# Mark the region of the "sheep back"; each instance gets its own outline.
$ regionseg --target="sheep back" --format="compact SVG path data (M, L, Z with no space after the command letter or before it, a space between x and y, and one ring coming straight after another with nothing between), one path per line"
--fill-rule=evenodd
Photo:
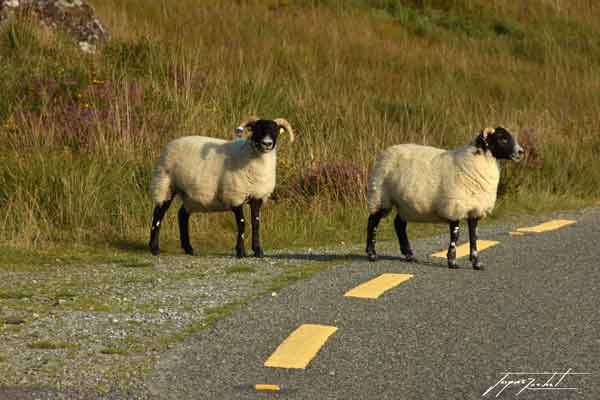
M429 222L455 221L470 217L481 218L488 214L495 204L499 173L498 162L489 154L485 154L470 145L460 149L450 151L426 146L407 144L394 146L385 150L376 161L373 172L369 180L368 197L369 212L373 213L382 208L388 209L397 208L399 216L406 221Z
M250 198L265 199L271 194L275 186L275 170L276 160L275 152L254 156L252 150L245 140L236 140L232 142L214 138L198 136L189 136L174 140L165 146L157 163L151 185L152 199L158 204L167 194L179 194L187 211L191 213L196 212L224 211L243 204ZM165 190L168 185L170 191Z

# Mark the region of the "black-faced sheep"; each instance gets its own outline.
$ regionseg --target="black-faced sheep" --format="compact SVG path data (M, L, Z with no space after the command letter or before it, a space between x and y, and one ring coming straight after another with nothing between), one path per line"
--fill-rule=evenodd
M412 144L395 145L384 150L377 160L369 178L368 189L368 207L370 215L368 220L366 252L370 260L375 261L377 257L375 248L377 227L381 219L387 215L393 207L397 209L394 225L402 254L410 261L415 260L406 232L407 222L447 222L450 227L450 243L447 255L449 268L457 268L456 259L456 245L459 235L459 221L467 218L470 237L470 258L473 268L482 269L477 252L477 221L491 212L495 204L500 173L500 166L498 160L508 159L519 161L524 152L511 133L501 127L484 129L469 145L455 150L445 150L437 148Z
M190 214L197 212L210 212L233 211L238 229L236 255L243 258L246 254L244 243L245 223L243 209L244 204L250 203L252 227L252 247L255 256L260 257L264 254L260 243L259 222L261 206L274 190L276 178L276 147L279 133L286 131L290 136L290 142L294 139L292 127L285 119L266 120L250 117L241 123L238 132L247 128L252 134L247 140L240 139L229 141L209 137L197 136L183 137L172 141L165 146L157 163L151 181L151 194L155 205L149 245L151 253L155 255L159 254L159 235L161 222L174 197L179 195L183 203L178 214L181 245L186 254L193 255L194 251L190 243L188 226Z

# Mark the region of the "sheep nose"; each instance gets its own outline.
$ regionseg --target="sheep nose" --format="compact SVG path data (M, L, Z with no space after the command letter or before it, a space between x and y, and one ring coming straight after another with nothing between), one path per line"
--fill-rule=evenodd
M514 149L513 157L512 158L516 161L517 161L521 160L524 155L525 151L524 150L520 145L516 145Z
M261 141L263 142L261 142L264 147L269 148L273 146L273 140L270 138L266 138Z

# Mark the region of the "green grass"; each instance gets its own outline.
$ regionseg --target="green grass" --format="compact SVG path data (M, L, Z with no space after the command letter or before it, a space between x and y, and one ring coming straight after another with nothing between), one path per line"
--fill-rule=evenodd
M45 340L41 341L31 342L28 346L30 349L41 350L50 350L67 349L72 348L75 346L67 342L54 341L50 341Z
M127 354L127 351L123 349L114 347L107 347L100 350L101 355L102 354L109 355L120 355Z
M231 267L226 270L227 275L228 274L245 273L253 273L257 271L254 267L242 265L238 266Z
M329 268L335 265L340 264L341 260L330 260L332 261L317 262L299 266L293 266L287 267L285 272L273 279L270 288L271 291L276 291L282 289L282 288L299 280L310 278L317 273Z
M503 125L519 134L533 155L520 164L505 166L496 217L522 212L534 213L600 204L600 136L594 134L600 122L600 47L599 6L588 2L513 2L418 0L286 1L264 0L245 2L229 0L209 4L183 0L161 7L138 0L91 1L112 34L108 45L95 56L83 55L70 38L41 29L28 20L8 22L0 30L0 184L0 268L20 268L78 262L110 262L121 259L125 267L144 268L152 207L147 191L153 164L163 143L190 133L230 138L241 117L254 113L266 118L285 117L294 125L298 140L291 146L284 138L279 146L278 186L263 215L264 249L362 242L366 222L365 179L379 150L404 141L446 147L462 146L486 125ZM191 239L201 255L234 250L234 217L226 214L196 215L191 220ZM163 223L162 247L165 254L180 254L175 203Z
M106 312L114 312L118 311L118 306L109 303L107 299L103 298L97 298L93 296L83 296L77 297L74 301L63 304L63 307L67 309L79 311Z
M0 292L0 299L9 299L18 300L32 297L33 295L30 291L22 290L13 290L1 289Z

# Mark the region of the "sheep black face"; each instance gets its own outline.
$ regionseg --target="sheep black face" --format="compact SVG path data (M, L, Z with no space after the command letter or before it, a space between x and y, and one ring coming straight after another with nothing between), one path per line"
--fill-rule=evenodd
M275 149L277 140L281 127L275 122L271 120L257 120L251 127L252 133L249 139L252 143L255 149L263 153L267 153Z
M496 159L509 159L515 161L520 161L524 153L523 149L517 142L513 135L503 127L498 127L494 129L487 128L479 135L477 143L485 150L489 150Z

